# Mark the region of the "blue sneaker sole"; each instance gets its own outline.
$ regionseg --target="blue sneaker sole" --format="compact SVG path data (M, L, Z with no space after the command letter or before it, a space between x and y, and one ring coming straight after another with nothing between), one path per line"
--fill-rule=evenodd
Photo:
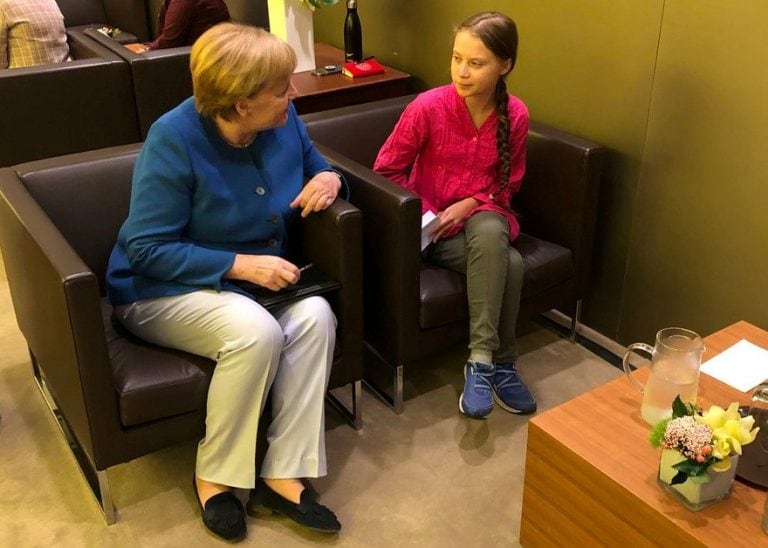
M463 405L463 391L459 399L459 409L462 414L469 418L477 420L485 420L490 413L492 412L493 408L486 412L488 413L482 414L478 413L477 415L471 414L464 410Z
M520 409L512 407L504 403L494 389L493 394L493 399L495 403L508 412L515 414L530 414L536 412L536 406L528 410L524 409Z

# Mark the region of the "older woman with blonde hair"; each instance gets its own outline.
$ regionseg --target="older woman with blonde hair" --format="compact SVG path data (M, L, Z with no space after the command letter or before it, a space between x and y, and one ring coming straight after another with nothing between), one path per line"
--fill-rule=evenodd
M149 342L212 358L216 363L208 394L205 438L198 445L194 485L207 529L225 540L240 540L246 536L245 511L233 488L252 489L247 508L252 515L261 507L284 514L301 524L327 533L341 530L333 512L317 502L302 480L326 475L324 436L324 399L334 350L336 320L328 303L319 295L299 300L270 313L236 283L243 280L276 291L299 281L300 269L286 258L287 227L297 218L327 208L337 196L343 182L315 148L290 101L297 95L290 79L297 59L289 46L263 29L225 22L206 31L192 47L190 61L194 95L153 123L135 166L129 216L122 227L108 266L108 290L118 318L127 329ZM270 443L260 471L254 465L258 425L269 392L272 400L272 420L265 435Z

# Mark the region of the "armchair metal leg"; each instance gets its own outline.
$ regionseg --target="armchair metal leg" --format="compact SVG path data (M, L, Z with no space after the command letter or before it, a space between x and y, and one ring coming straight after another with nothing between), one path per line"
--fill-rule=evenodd
M80 472L88 485L101 511L103 517L107 525L113 525L116 521L116 513L112 499L107 470L99 471L91 464L71 430L51 393L48 389L45 380L34 356L30 350L34 378L44 400L52 414L61 433L67 444Z
M570 334L569 338L572 342L576 342L577 330L581 315L582 300L580 299L576 301L575 311L573 316L571 319Z
M384 364L392 379L392 396L374 380L371 375L365 375L363 381L375 395L379 397L382 401L393 409L397 414L401 414L404 410L404 398L403 393L404 389L403 372L403 365L401 364L394 366L389 363L372 347L366 343L364 349L374 357L376 362Z
M345 419L356 430L361 430L363 425L362 416L362 381L357 381L351 383L352 397L351 410L347 408L344 404L329 391L326 395L327 400Z

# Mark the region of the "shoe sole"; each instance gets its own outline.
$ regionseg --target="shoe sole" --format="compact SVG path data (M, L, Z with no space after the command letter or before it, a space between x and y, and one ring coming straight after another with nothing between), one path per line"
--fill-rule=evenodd
M497 394L495 390L493 392L493 398L494 402L500 406L504 410L513 414L525 415L534 413L537 409L535 408L529 411L517 409L507 405L503 401Z

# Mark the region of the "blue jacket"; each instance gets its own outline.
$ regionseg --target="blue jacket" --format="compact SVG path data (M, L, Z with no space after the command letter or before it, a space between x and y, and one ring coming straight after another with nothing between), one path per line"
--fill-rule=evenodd
M193 99L189 98L157 120L151 128L135 164L129 215L122 227L109 260L107 275L108 298L115 306L143 299L184 294L204 288L242 292L235 284L221 277L232 266L236 253L285 255L287 229L291 222L299 218L300 211L289 208L289 203L298 195L304 183L317 173L331 168L315 148L292 104L286 126L260 132L252 144L242 149L230 146L220 136L213 121L196 113Z

